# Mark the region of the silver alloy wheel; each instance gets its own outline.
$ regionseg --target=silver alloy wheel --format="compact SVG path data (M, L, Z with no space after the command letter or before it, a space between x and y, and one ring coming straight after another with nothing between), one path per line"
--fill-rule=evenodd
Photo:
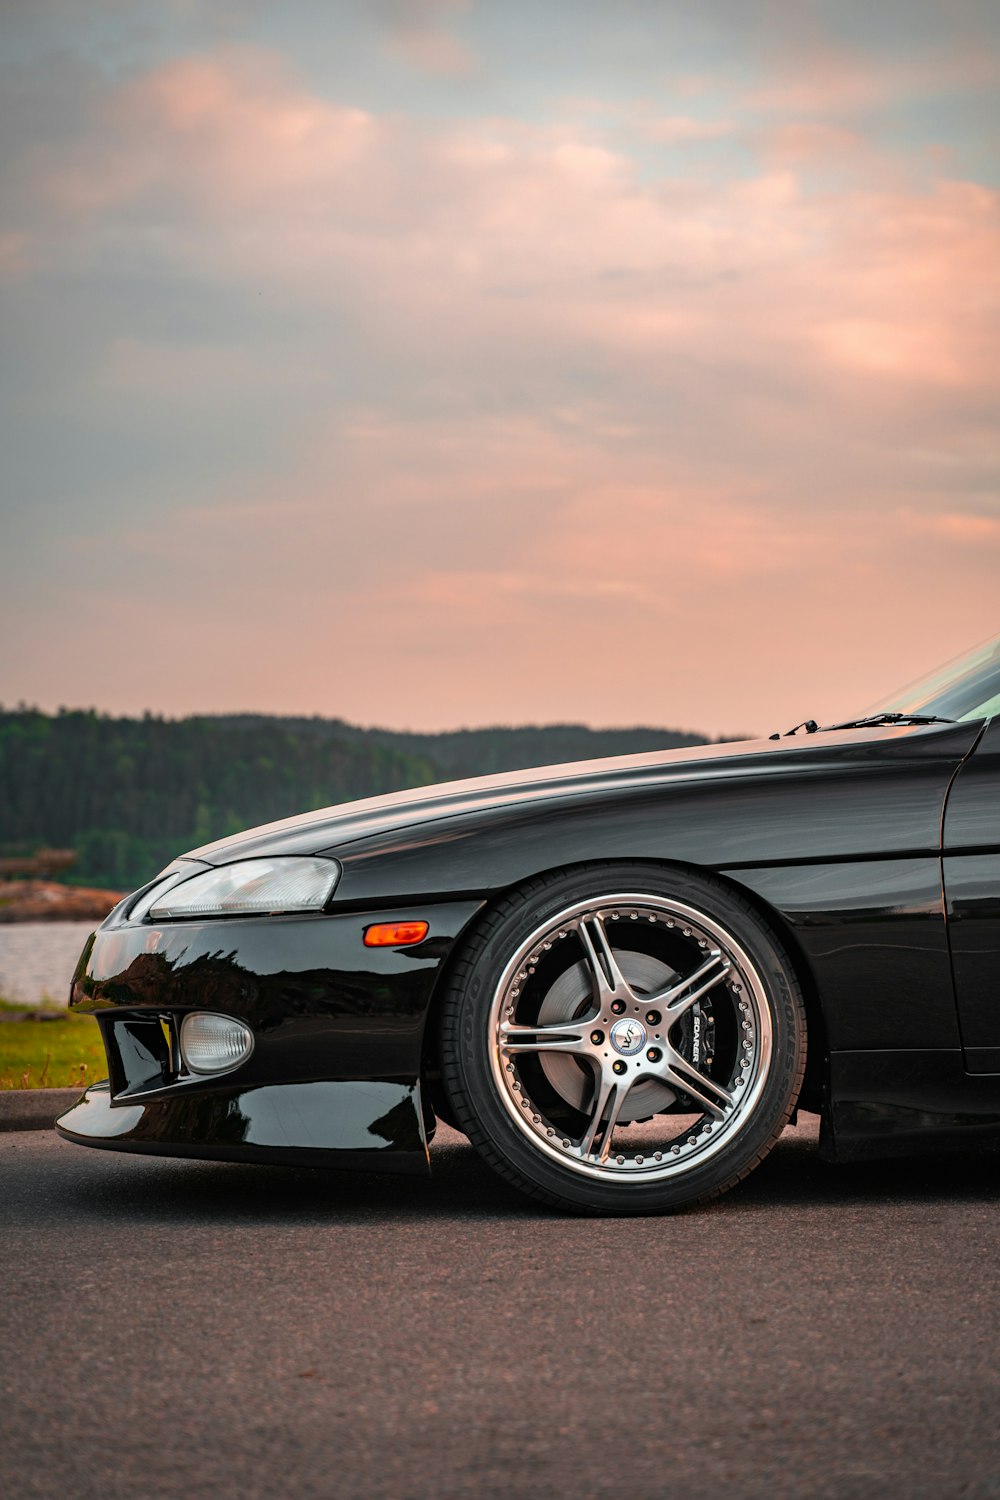
M558 1163L585 1177L654 1181L685 1174L729 1145L751 1120L764 1089L772 1060L773 1030L771 1009L759 970L735 937L708 915L676 900L652 894L620 893L574 903L536 928L511 957L494 992L488 1018L491 1069L503 1108L532 1144ZM683 1022L710 1001L730 1041L710 1066L682 1043ZM622 1128L655 1112L661 1136L623 1144ZM636 943L641 927L652 932Z

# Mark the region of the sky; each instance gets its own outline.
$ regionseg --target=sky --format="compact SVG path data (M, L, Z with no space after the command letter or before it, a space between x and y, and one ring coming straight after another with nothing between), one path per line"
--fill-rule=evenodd
M0 701L168 714L244 711L329 715L400 728L566 721L687 727L711 734L771 732L808 717L847 716L1000 628L1000 5L984 0L413 0L5 0L0 11Z

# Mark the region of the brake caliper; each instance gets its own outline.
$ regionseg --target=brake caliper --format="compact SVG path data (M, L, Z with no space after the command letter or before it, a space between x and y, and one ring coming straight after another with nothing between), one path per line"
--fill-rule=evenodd
M716 1026L714 1014L710 1001L705 999L695 1003L681 1019L678 1051L700 1072L709 1073L715 1054Z

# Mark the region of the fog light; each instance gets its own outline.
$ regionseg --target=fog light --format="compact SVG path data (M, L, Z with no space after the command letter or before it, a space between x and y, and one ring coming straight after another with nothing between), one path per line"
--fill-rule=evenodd
M248 1058L253 1048L253 1034L246 1025L227 1016L209 1013L194 1013L185 1016L180 1029L180 1049L186 1067L193 1073L211 1074L232 1070Z

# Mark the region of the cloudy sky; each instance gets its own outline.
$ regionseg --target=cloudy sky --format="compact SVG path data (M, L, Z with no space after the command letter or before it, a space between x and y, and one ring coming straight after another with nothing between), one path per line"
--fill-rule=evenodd
M564 720L767 732L810 715L849 713L1000 627L1000 7L992 0L384 0L5 0L0 11L0 292L3 332L0 493L0 700L178 713L243 709L331 714L398 727Z

